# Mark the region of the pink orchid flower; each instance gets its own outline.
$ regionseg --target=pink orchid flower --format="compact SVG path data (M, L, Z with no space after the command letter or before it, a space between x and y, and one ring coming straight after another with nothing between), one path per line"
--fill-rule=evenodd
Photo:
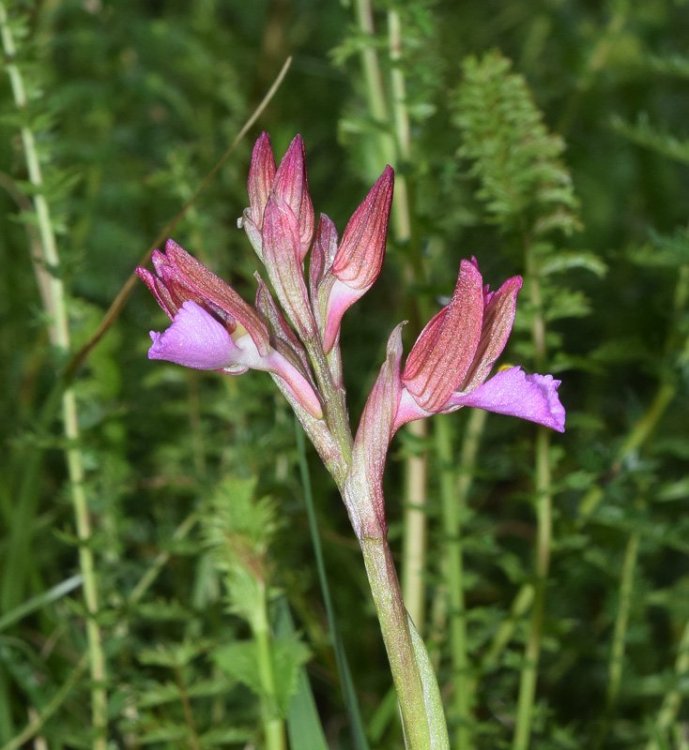
M459 275L452 299L424 328L410 352L401 375L402 391L394 423L395 430L407 422L437 413L448 413L467 406L517 417L538 423L560 432L564 432L565 412L556 393L560 383L550 375L526 374L518 366L499 371L491 379L487 378L506 344L514 322L517 295L523 283L520 276L509 278L495 293L484 287L476 259L461 262Z
M495 362L504 349L512 329L516 308L516 298L522 284L521 277L511 277L494 293L485 287L476 260L461 262L459 275L452 300L432 318L418 337L402 369L402 325L397 326L389 338L386 358L364 408L355 440L351 468L346 484L345 497L355 498L364 494L373 498L375 517L353 518L357 532L364 535L386 524L382 480L389 445L395 433L403 424L435 414L452 412L464 406L474 407L535 422L560 432L564 432L565 412L557 393L560 382L550 375L526 374L518 367L501 370L488 379Z
M284 382L297 401L314 417L322 418L321 404L306 371L301 367L297 353L293 356L277 350L272 345L268 327L257 310L243 300L233 289L194 258L172 240L168 240L164 253L155 250L152 258L155 273L137 267L137 272L173 323L163 333L151 331L152 344L148 354L149 358L169 361L194 369L217 370L236 376L252 369L270 371Z

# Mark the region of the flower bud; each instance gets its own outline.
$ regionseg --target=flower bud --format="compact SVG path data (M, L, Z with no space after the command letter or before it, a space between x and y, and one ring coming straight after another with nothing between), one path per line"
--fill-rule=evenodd
M277 201L285 204L293 213L297 222L297 234L298 238L297 251L299 261L303 262L312 241L314 226L314 211L311 199L309 194L305 160L305 151L302 137L298 134L292 141L277 170L273 184L273 195Z
M263 214L273 186L276 172L276 166L269 135L263 132L256 141L252 153L247 185L250 204L239 221L239 225L244 228L250 241L260 258L262 258L262 247L261 232L263 225Z

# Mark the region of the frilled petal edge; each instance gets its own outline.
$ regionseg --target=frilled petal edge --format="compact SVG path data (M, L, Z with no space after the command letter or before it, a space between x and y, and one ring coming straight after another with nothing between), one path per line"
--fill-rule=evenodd
M210 370L222 369L236 364L236 358L239 351L227 329L194 301L186 301L176 313L170 326L162 333L150 332L152 343L148 353L149 359L165 360L195 369Z
M478 408L497 413L513 416L543 425L559 432L565 432L565 411L559 399L557 391L561 381L554 379L552 375L526 374L517 366L497 373L483 384L469 393L454 393L445 406L443 411L462 406Z

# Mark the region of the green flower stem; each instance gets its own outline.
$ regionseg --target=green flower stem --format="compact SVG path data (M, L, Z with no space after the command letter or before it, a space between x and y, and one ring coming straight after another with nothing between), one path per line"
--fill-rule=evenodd
M432 706L427 707L428 676L425 687L421 674L421 665L418 657L423 645L413 643L408 614L405 608L394 563L385 532L382 528L379 535L365 536L359 539L369 583L399 702L407 750L434 750L431 734L442 735L444 728L430 727L429 708L437 712L440 701L434 701ZM321 384L321 392L325 402L330 407L326 411L326 420L341 453L347 457L334 462L337 466L344 464L351 466L352 441L347 420L346 409L338 410L338 389L330 377L324 377ZM375 503L371 497L358 497L353 499L363 518L376 518ZM333 431L332 419L343 419L343 425L338 432ZM339 489L344 492L344 484L335 476Z
M552 488L550 458L550 431L540 426L536 431L535 452L535 494L537 529L535 571L534 598L520 681L515 732L513 740L513 750L525 750L529 748L542 636L547 578L549 570L552 530ZM525 245L526 273L528 277L534 315L532 325L532 339L535 350L535 361L537 368L543 367L546 359L546 326L543 311L539 274L531 244L527 241Z
M401 575L402 579L403 597L406 607L419 633L423 634L426 616L425 595L425 575L427 544L427 503L428 458L425 446L420 454L414 453L405 459L405 478ZM413 436L415 443L424 441L427 435L427 420L418 420L409 424L406 429Z
M71 495L79 544L79 562L83 583L84 598L87 614L86 628L91 682L91 705L94 734L93 746L95 750L105 750L107 743L107 720L106 665L101 633L97 620L99 610L98 593L93 554L91 548L91 524L84 484L84 469L83 458L79 445L79 428L76 397L73 388L67 388L62 395L63 427L67 445L66 453ZM51 343L63 354L69 352L70 344L66 298L63 282L57 271L59 267L59 256L48 204L43 191L43 181L33 132L26 126L21 128L21 137L30 181L35 190L33 201L36 214L42 257L35 260L37 275L48 277L44 285L46 310L51 319L49 331ZM6 67L10 80L15 103L19 112L26 109L28 101L20 70L12 61L17 54L4 3L0 2L0 35L4 51L9 62Z
M603 748L608 731L610 718L618 698L622 677L625 653L627 631L630 613L640 538L639 533L635 532L629 535L625 550L620 579L618 600L608 666L608 682L606 700L606 709L595 744L596 748Z
M552 525L552 508L549 452L550 436L546 428L538 427L536 439L536 501L537 535L534 598L529 633L521 672L515 734L513 742L513 750L525 750L529 747L539 661L541 646L545 604L545 592L549 565Z
M399 702L407 750L431 750L431 730L428 723L424 689L412 642L407 613L402 600L401 592L393 560L386 537L362 537L360 544L383 639L386 649Z
M466 615L464 593L462 526L468 505L468 498L482 433L485 425L487 412L480 410L469 410L458 470L454 468L451 429L446 417L435 417L435 446L440 466L440 486L444 535L443 556L443 573L449 608L450 651L454 689L454 709L458 725L455 733L453 746L458 750L468 750L473 744L471 725L474 687L469 660L466 627Z
M418 652L422 645L414 645L397 575L385 533L382 529L380 535L363 537L359 539L372 594L397 693L408 750L432 750L431 738L432 732L426 704L427 693L422 680ZM319 339L315 338L304 341L323 398L325 423L340 454L330 461L329 468L340 490L344 493L346 476L351 465L352 447L353 443L343 389L335 382ZM356 497L354 502L364 518L376 517L375 504L371 497Z
M686 622L680 639L675 666L675 677L672 688L665 695L655 723L653 737L646 746L646 750L658 750L661 746L658 740L667 739L667 734L677 719L681 705L684 691L682 689L683 680L689 673L689 621ZM670 746L663 743L662 747Z
M252 621L252 628L257 650L257 656L261 689L262 718L263 724L266 750L286 750L286 739L284 723L280 717L277 707L276 691L271 638L267 605L267 593L264 587L261 606L257 608L256 616Z

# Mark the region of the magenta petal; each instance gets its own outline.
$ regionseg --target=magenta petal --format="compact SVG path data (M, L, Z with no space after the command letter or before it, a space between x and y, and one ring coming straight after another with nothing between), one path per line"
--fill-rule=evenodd
M225 327L194 301L186 301L174 316L172 324L163 333L151 332L152 344L148 353L149 359L165 360L191 368L207 370L222 369L236 363L236 358L239 351Z
M517 366L497 373L482 385L467 394L454 393L445 406L443 411L459 406L474 407L497 413L509 415L538 423L557 431L564 432L565 420L565 411L558 397L557 390L561 381L553 379L552 375L526 374Z

